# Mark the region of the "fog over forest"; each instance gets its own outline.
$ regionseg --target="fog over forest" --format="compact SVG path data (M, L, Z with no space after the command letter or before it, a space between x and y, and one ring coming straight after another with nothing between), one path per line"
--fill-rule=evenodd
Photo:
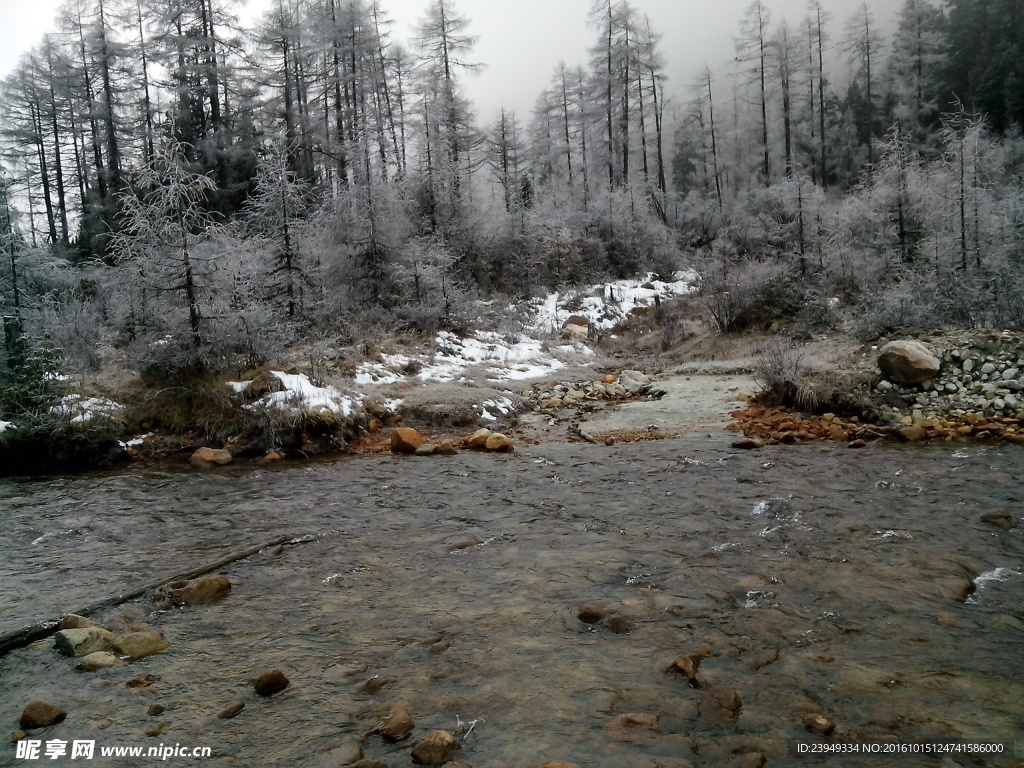
M384 333L460 332L474 324L479 299L532 297L557 287L696 269L706 320L722 333L782 324L797 337L841 328L862 339L938 325L1024 328L1024 16L1017 0L905 0L890 36L866 3L842 19L812 0L801 18L775 19L771 1L753 0L734 33L733 63L668 86L662 31L626 0L594 0L587 20L592 37L586 61L557 66L530 112L481 113L465 94L476 58L474 25L453 0L425 0L413 36L397 36L385 3L374 0L275 0L250 24L241 24L232 0L71 0L54 27L0 84L0 292L7 350L0 372L7 384L0 419L33 409L41 375L71 375L117 364L170 380L244 362L256 366L303 340L330 335L346 343Z

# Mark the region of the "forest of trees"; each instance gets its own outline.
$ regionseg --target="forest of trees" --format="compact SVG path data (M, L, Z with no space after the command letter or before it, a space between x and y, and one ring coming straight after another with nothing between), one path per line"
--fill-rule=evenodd
M452 0L427 0L412 40L395 40L386 8L377 0L276 0L250 29L239 25L235 0L68 0L54 28L0 84L0 296L11 372L31 346L55 345L77 366L97 366L100 346L127 350L134 363L176 369L241 354L256 362L299 339L323 333L350 340L375 329L458 327L470 296L529 296L551 287L692 265L702 274L713 321L721 331L741 328L757 302L788 311L806 327L834 324L845 307L863 336L939 323L1024 327L1024 13L1018 0L904 0L889 41L865 2L850 19L834 19L819 0L796 23L773 19L769 2L753 0L736 31L734 62L669 86L658 29L628 0L594 0L590 15L593 42L588 61L559 65L530 115L477 115L463 88L476 66L472 25Z

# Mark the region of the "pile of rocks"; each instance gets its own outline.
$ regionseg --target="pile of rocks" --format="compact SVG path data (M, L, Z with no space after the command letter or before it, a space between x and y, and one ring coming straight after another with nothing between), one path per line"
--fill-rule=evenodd
M931 337L927 345L920 341L898 341L887 344L880 349L876 372L879 377L872 387L874 394L882 398L881 413L899 423L910 424L916 418L937 420L973 418L1023 420L1024 413L1024 335L1007 331L990 331L973 334L963 333ZM911 353L930 355L931 361L919 356L918 362L909 366L890 360L893 349L910 349Z
M555 409L593 406L603 402L647 398L661 398L665 393L654 385L651 378L642 372L633 370L624 370L617 376L610 374L594 380L566 382L543 382L534 384L532 390L522 391L522 395L536 411L544 412Z
M445 440L437 444L428 442L416 429L405 427L398 427L392 434L390 441L390 449L392 453L421 456L442 455L454 455L458 450L452 440ZM461 442L464 447L476 450L492 452L510 452L514 450L511 438L502 433L483 428L465 436Z

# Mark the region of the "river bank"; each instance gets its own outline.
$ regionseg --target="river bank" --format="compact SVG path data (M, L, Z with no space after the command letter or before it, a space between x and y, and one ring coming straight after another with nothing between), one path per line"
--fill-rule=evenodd
M4 592L0 627L58 614L153 578L280 535L314 537L309 544L266 552L224 569L233 590L216 605L160 611L145 601L96 617L115 627L144 623L165 634L168 650L116 669L82 674L46 640L0 659L5 688L0 717L13 731L22 708L34 698L49 699L69 712L67 720L32 737L137 744L209 744L215 765L329 766L351 745L387 766L407 765L411 743L437 727L460 735L459 759L476 766L533 766L555 758L585 766L626 765L644 767L790 764L790 743L822 739L804 728L807 715L818 714L837 724L832 741L956 740L1012 744L1024 719L1024 682L1015 671L1024 645L1022 532L983 522L982 515L1003 507L1019 526L1022 453L1012 445L877 445L853 452L832 442L733 450L734 435L717 431L708 436L603 445L556 442L518 445L515 453L429 458L375 456L259 468L232 466L204 473L135 468L126 472L0 484ZM411 741L388 745L372 732L395 704L409 706L416 722ZM714 722L701 715L701 702L721 687L741 701L738 717ZM878 758L878 765L1013 765L1006 753L996 758ZM292 685L270 700L253 695L250 681L270 667L284 670ZM668 666L704 645L711 646L693 686ZM235 699L246 705L234 719L218 720L216 714ZM588 604L605 613L595 624L579 619ZM833 757L815 765L860 765L854 758ZM640 725L623 726L622 715L643 715ZM16 764L6 747L0 764Z

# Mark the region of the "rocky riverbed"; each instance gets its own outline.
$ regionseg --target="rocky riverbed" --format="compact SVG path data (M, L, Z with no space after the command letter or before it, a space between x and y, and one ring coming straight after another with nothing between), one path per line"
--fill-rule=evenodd
M555 761L590 767L681 768L685 766L793 765L794 742L885 741L999 742L1003 755L874 759L876 766L1011 766L1024 717L1024 681L1018 671L1024 640L1020 477L1024 454L1013 444L872 445L858 452L826 442L738 451L727 432L705 436L625 444L519 443L511 454L462 451L450 457L377 456L262 467L230 465L205 472L154 470L0 484L1 630L65 612L259 542L288 537L304 542L271 549L220 569L232 587L209 604L172 607L147 598L93 617L121 636L153 631L168 645L157 652L104 669L82 671L48 639L0 658L0 718L13 732L31 701L48 701L67 715L27 734L40 741L91 739L99 746L176 744L212 747L212 757L194 764L284 766L408 766L416 749L467 765L517 768ZM861 766L863 759L834 756L807 764ZM13 744L0 750L0 765L19 765Z

